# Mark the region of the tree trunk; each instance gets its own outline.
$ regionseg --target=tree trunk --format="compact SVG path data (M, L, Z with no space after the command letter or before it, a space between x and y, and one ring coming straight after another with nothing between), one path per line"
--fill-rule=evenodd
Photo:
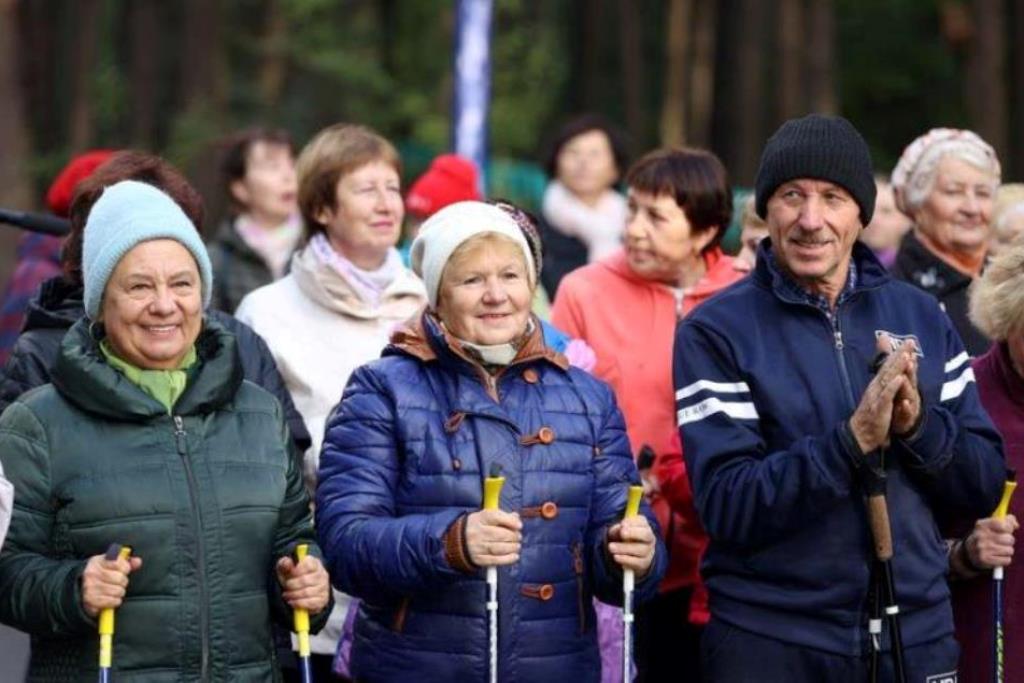
M281 3L277 0L270 0L266 9L266 22L263 43L263 60L259 76L259 88L262 101L266 107L273 109L279 100L284 86L287 62L288 24ZM382 62L387 69L391 61L391 48L383 47ZM388 47L391 41L380 41ZM385 31L383 35L394 35Z
M595 105L599 88L600 66L599 59L605 0L577 0L571 7L568 24L572 26L578 26L576 59L578 66L577 78L573 80L578 84L574 87L573 108L578 112L591 110Z
M39 153L46 153L62 147L65 141L63 133L67 129L63 119L68 106L59 96L66 90L59 78L55 59L58 27L51 14L52 8L39 2L14 2L11 19L17 14L17 31L20 43L34 46L32 50L19 50L16 55L19 66L23 113L33 134L33 149Z
M1013 95L1012 110L1014 112L1012 128L1015 134L1011 141L1013 149L1009 159L1009 167L1004 173L1004 179L1009 178L1020 180L1024 177L1024 0L1014 0L1011 15L1012 26L1011 41L1013 48L1013 64L1011 86L1011 91Z
M808 74L809 98L811 109L817 113L833 114L838 112L835 79L835 46L836 38L834 8L833 0L812 0L808 17L809 28L808 57Z
M752 181L756 172L761 149L764 143L763 128L764 81L763 72L765 53L762 48L763 28L766 24L767 12L766 4L760 0L740 0L738 24L735 35L740 38L736 47L738 60L735 64L736 72L730 81L733 91L732 101L736 111L730 112L734 123L732 133L735 139L732 163L729 167L737 182L744 184Z
M79 152L91 146L93 138L94 118L93 93L91 88L92 76L95 71L102 5L98 0L80 0L73 5L75 14L75 40L73 44L71 71L72 76L69 130L69 145L72 153Z
M688 110L688 130L690 144L702 147L710 147L712 133L711 129L714 104L715 59L717 24L717 0L697 0L692 14L694 27L692 34L693 51Z
M641 148L646 147L647 138L645 134L644 79L644 69L642 49L641 28L637 15L638 9L636 4L630 0L620 0L619 7L620 35L623 95L625 107L625 118L628 131L634 144Z
M1007 159L1008 147L1006 69L1005 11L1001 0L975 0L973 9L976 22L976 29L968 57L965 84L967 106L972 128L992 146L1001 159Z
M778 77L777 82L779 119L784 121L802 114L806 108L803 90L804 79L802 76L804 23L803 0L780 0L778 4L777 36L778 44Z
M132 58L129 71L130 94L132 105L131 123L132 128L131 137L134 145L142 149L152 149L154 145L157 103L160 43L161 33L156 3L152 0L134 0L129 6L131 33L131 50Z
M0 0L0 99L4 104L0 109L0 161L0 205L24 209L34 205L28 171L29 149L23 94L17 74L18 55L21 48L16 28L18 24L16 17L16 0Z
M184 25L183 29L181 85L182 100L185 109L192 109L196 106L207 109L212 113L222 111L225 101L225 64L223 59L221 25L221 0L186 0Z
M666 25L666 56L665 83L660 125L661 144L665 146L679 146L686 142L686 101L688 62L690 50L689 30L692 16L692 0L671 0Z

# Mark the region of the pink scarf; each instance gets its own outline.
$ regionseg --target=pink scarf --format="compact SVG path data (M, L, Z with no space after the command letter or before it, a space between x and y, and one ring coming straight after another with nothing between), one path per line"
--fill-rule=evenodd
M399 252L394 247L388 250L384 263L377 269L368 271L358 267L336 250L330 243L325 234L321 232L313 236L309 242L309 247L320 262L329 266L344 278L363 300L375 307L379 305L383 292L405 271Z

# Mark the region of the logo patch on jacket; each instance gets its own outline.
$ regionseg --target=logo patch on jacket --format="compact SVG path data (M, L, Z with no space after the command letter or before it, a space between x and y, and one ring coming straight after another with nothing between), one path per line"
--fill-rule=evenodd
M888 336L891 342L891 351L894 352L901 348L906 342L912 340L915 346L915 355L920 358L924 358L922 346L920 341L917 335L911 334L902 335L883 330L875 330L874 333L876 341L884 335Z
M957 671L947 672L947 673L932 675L925 679L925 683L957 683L958 679L958 675Z

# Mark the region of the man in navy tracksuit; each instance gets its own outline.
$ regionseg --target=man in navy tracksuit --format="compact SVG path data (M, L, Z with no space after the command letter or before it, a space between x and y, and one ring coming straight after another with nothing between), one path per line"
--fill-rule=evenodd
M785 123L766 144L756 182L757 211L768 223L770 238L762 242L754 274L699 307L678 328L674 352L678 419L697 508L711 540L702 569L709 590L712 617L702 647L707 681L866 681L873 644L868 631L873 554L865 504L865 472L885 471L894 550L893 567L908 682L954 683L958 653L946 581L947 557L939 526L954 520L989 516L998 502L1005 473L1000 438L980 406L967 355L949 320L931 296L890 278L868 249L856 241L861 228L871 220L875 197L870 156L863 138L846 119L813 115ZM893 680L888 627L880 637L879 680ZM890 354L873 364L879 345Z

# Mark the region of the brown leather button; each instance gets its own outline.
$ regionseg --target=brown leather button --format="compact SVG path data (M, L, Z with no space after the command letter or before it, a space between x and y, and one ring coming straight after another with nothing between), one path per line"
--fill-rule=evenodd
M539 376L536 370L532 368L528 368L523 371L523 378L527 383L534 384L539 381Z
M548 501L543 504L540 511L543 518L547 520L554 519L558 514L558 508L557 504L551 501Z
M546 445L552 443L555 439L555 433L553 429L549 427L541 427L537 434L537 438L541 443Z
M554 589L553 585L549 584L545 584L539 587L538 597L543 601L548 601L553 597L554 593Z

